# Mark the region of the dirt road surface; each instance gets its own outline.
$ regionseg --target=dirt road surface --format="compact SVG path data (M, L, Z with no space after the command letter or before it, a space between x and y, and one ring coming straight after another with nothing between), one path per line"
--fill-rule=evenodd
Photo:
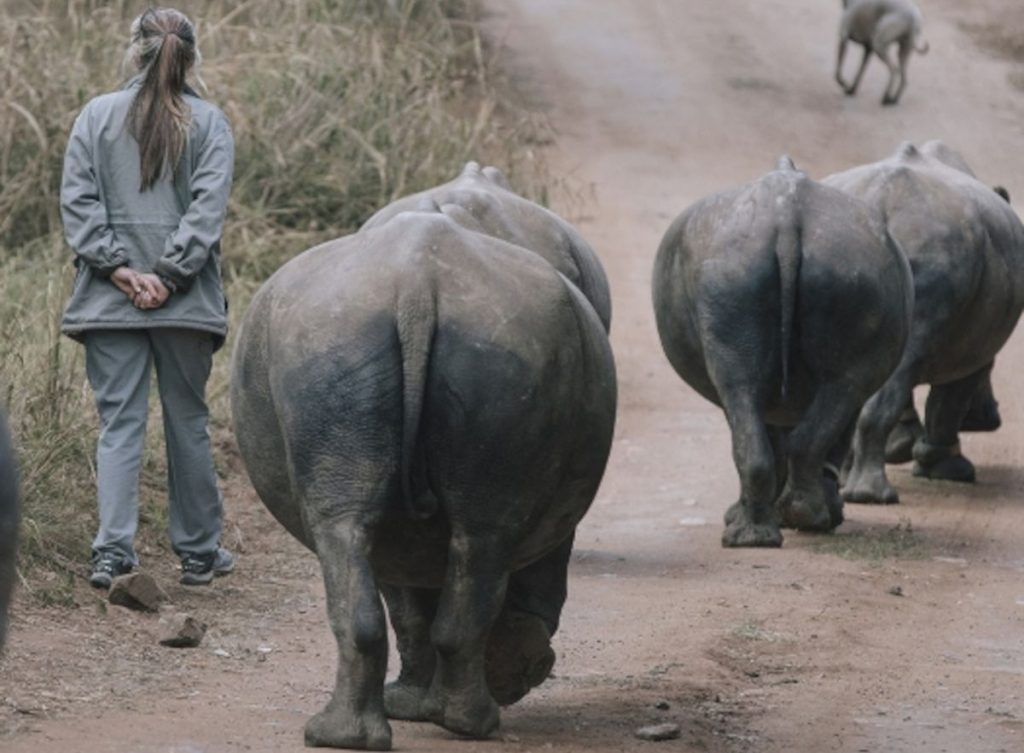
M661 355L650 306L649 275L657 242L673 217L699 196L760 176L784 151L815 178L889 154L902 141L941 138L961 151L980 176L1024 199L1024 75L1006 35L1024 24L1017 0L934 0L924 5L930 54L911 58L909 86L899 107L882 109L883 69L874 61L856 98L844 98L831 78L839 3L822 0L506 0L492 3L488 26L526 94L548 111L559 135L549 157L574 189L554 207L573 218L609 269L614 299L613 341L620 374L621 409L612 459L599 497L579 531L554 678L504 714L500 735L488 742L462 742L433 726L395 723L395 748L410 751L623 751L1020 753L1024 748L1024 406L1017 383L1024 361L1024 336L1015 336L998 360L994 378L1005 424L997 434L966 436L965 451L978 465L977 485L918 482L904 466L890 471L903 500L898 507L847 506L848 521L834 537L788 534L781 551L722 550L721 515L739 492L721 413L680 383ZM232 543L240 552L240 571L204 592L169 586L174 602L211 624L202 648L180 653L155 646L156 619L101 605L67 613L18 606L0 680L0 748L11 753L193 753L300 750L302 724L326 702L336 661L315 560L287 539L245 488L227 489ZM654 744L634 739L634 728L661 721L680 725L680 738ZM172 584L171 562L155 561L150 572Z

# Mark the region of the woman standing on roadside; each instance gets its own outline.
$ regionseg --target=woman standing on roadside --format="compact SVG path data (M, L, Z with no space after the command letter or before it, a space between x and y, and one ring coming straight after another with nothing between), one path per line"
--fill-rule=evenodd
M219 246L232 179L233 143L229 125L220 110L199 98L185 80L200 59L194 26L182 13L171 9L149 9L131 24L131 43L125 60L139 72L123 89L91 99L75 121L65 157L61 194L61 209L66 238L74 253L78 273L61 330L85 345L87 376L94 392L101 423L97 454L99 529L93 544L91 584L103 588L138 565L134 544L138 518L138 485L146 423L151 368L155 367L163 412L168 464L170 540L181 561L181 582L187 585L205 584L233 569L233 555L219 545L223 511L212 460L205 393L214 351L223 344L227 329L226 305L220 271Z

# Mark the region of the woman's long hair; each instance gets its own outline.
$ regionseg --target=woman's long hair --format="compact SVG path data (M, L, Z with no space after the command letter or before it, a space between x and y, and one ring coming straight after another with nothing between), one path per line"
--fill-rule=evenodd
M186 75L199 58L194 26L185 15L176 10L164 8L151 8L133 21L131 28L131 43L126 57L143 76L142 85L131 105L127 118L128 130L140 145L141 191L149 189L168 171L173 172L186 146L192 111L182 96L186 89Z

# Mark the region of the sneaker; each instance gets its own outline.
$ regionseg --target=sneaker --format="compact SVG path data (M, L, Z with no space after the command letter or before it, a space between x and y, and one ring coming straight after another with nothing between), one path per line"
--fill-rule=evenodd
M114 578L131 572L133 568L131 561L122 554L107 551L94 554L93 559L93 570L88 582L94 587L104 589L109 589Z
M208 585L215 576L222 576L234 571L234 558L231 552L225 548L219 547L215 551L204 553L187 553L181 556L181 574L180 583L187 585Z

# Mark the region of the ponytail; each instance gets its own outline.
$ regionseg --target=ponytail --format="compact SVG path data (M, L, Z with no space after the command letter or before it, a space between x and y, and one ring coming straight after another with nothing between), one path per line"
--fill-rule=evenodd
M140 155L141 191L149 190L167 171L173 172L185 148L191 119L191 110L183 96L186 89L186 75L198 59L194 27L184 15L173 9L149 9L132 23L132 44L127 55L142 73L142 84L130 107L127 118L128 129L139 145Z

